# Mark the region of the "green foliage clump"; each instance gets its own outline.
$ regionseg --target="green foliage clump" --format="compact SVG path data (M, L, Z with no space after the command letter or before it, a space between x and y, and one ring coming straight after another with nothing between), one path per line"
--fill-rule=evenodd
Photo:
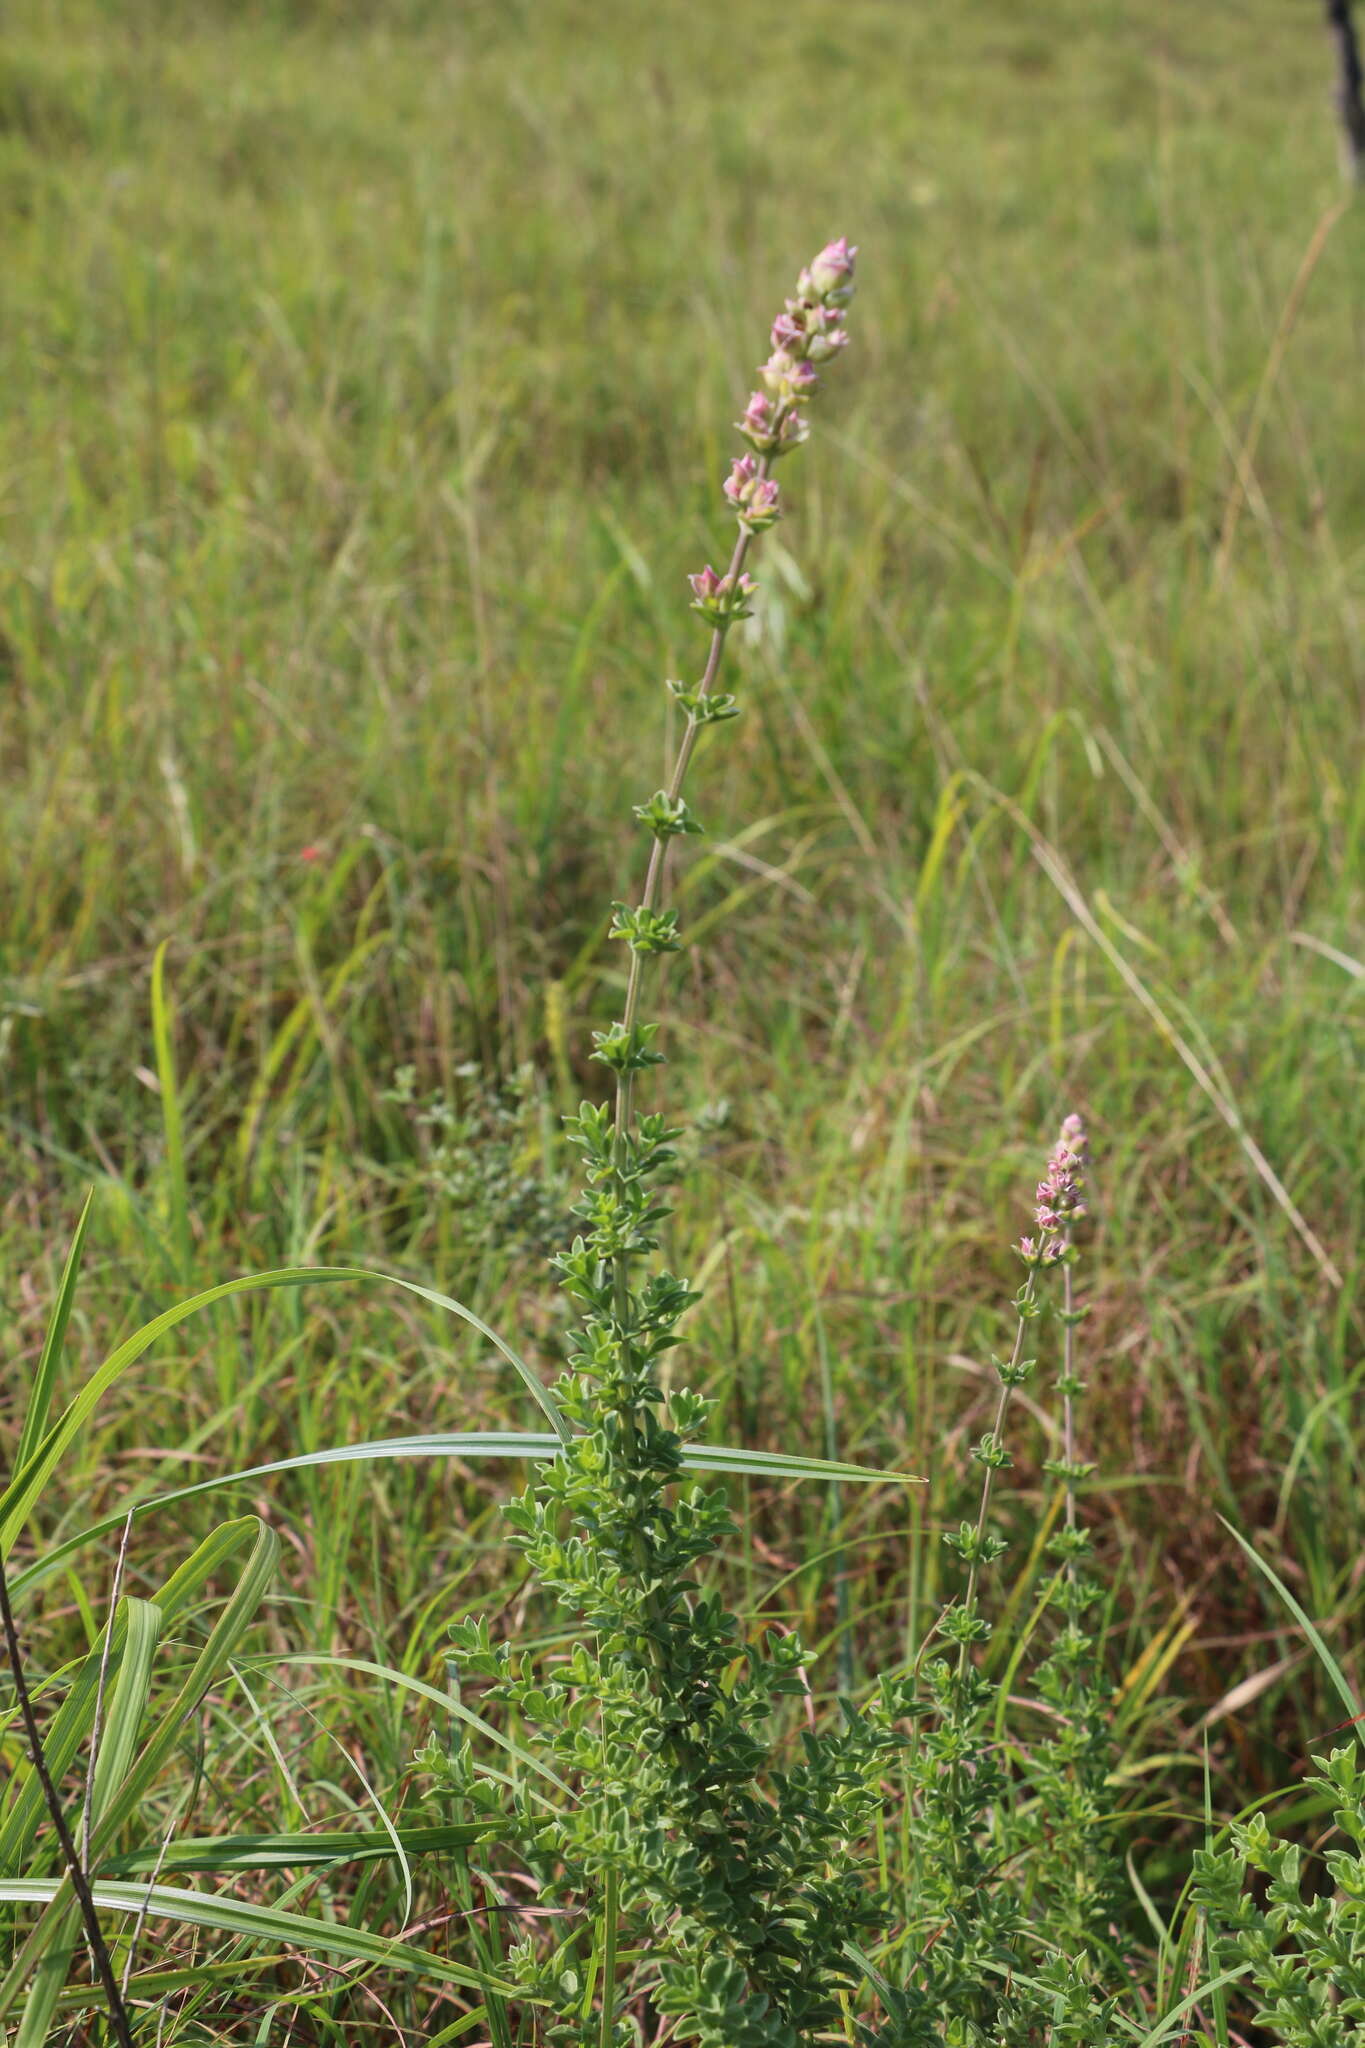
M1324 1795L1343 1846L1324 1849L1311 1887L1300 1847L1274 1836L1263 1813L1232 1826L1226 1847L1195 1852L1193 1899L1208 1920L1210 1959L1250 1985L1255 2023L1285 2048L1359 2048L1365 2039L1365 1772L1358 1749L1342 1747L1316 1766L1309 1786Z
M530 1255L547 1252L561 1238L569 1207L570 1187L544 1145L545 1106L532 1069L524 1064L501 1083L488 1080L477 1062L464 1062L454 1071L458 1090L454 1097L440 1090L419 1096L414 1066L400 1067L384 1100L409 1112L420 1139L420 1174L425 1185L453 1206L459 1218L461 1247L467 1255L494 1253Z

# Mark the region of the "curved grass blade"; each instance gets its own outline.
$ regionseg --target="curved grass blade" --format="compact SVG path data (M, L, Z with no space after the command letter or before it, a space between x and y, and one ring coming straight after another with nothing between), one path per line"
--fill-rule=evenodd
M0 1495L0 1554L7 1555L19 1531L67 1448L109 1387L164 1334L200 1310L240 1294L278 1288L381 1280L460 1318L484 1336L510 1362L551 1423L557 1437L567 1442L569 1431L553 1399L538 1377L503 1338L468 1308L451 1297L401 1277L364 1268L286 1268L224 1282L172 1306L136 1331L101 1364L56 1422L47 1429Z
M180 1690L137 1757L116 1786L111 1786L92 1839L92 1860L97 1867L119 1830L129 1822L209 1689L222 1672L253 1619L274 1574L280 1543L274 1532L257 1522L257 1536L241 1577L214 1624ZM17 1951L0 1987L0 2022L6 2017L30 1980L41 1971L40 1984L47 1981L53 1999L62 1986L50 1986L44 1959L58 1948L72 1901L69 1880L63 1880L42 1895L51 1902Z
M92 1887L96 1906L104 1911L151 1916L244 1939L286 1944L298 1953L338 1956L346 1960L416 1973L480 1992L489 1990L530 2003L540 2002L520 1986L461 1965L435 1953L395 1939L226 1896L206 1894L166 1886L100 1880ZM13 1904L38 1903L50 1908L60 1888L60 1880L34 1879L0 1879L0 1901Z
M516 1760L524 1769L545 1780L567 1796L572 1797L571 1788L547 1764L465 1706L453 1692L445 1691L401 1670L369 1660L332 1653L310 1653L298 1650L251 1659L253 1668L262 1668L272 1663L307 1664L315 1667L350 1671L386 1680L440 1707L443 1712L476 1730Z
M75 1228L45 1337L37 1372L26 1409L15 1459L15 1470L20 1470L28 1462L47 1428L57 1373L74 1299L77 1279L94 1198L93 1189L87 1195Z
M152 1664L163 1623L162 1611L150 1600L129 1597L120 1603L126 1615L127 1645L122 1666L113 1684L93 1778L92 1819L97 1822L113 1790L122 1783L133 1761L142 1721L150 1696Z
M176 1874L299 1868L391 1859L395 1854L393 1839L385 1829L184 1838L165 1847L159 1844L108 1859L99 1874L113 1878L153 1873ZM466 1849L494 1836L505 1840L507 1832L500 1822L491 1820L422 1827L395 1827L402 1851L412 1858Z
M66 1691L46 1730L45 1749L53 1779L60 1781L70 1768L80 1745L88 1739L93 1725L100 1655L99 1646L54 1679L66 1681ZM206 1583L252 1533L262 1527L256 1517L250 1516L218 1525L150 1599L165 1625L173 1621L198 1595ZM0 1827L0 1873L18 1874L32 1850L33 1840L44 1811L41 1789L32 1771L15 1772L16 1789ZM117 1617L109 1667L111 1680L117 1677L124 1653L127 1618L122 1610Z
M130 1513L136 1518L199 1495L219 1491L243 1482L282 1473L371 1460L441 1458L544 1460L558 1455L560 1439L546 1432L485 1431L436 1433L367 1441L271 1461L151 1496L87 1526L11 1578L11 1591L16 1598L48 1577L88 1543L121 1528ZM927 1483L917 1475L836 1461L722 1446L688 1445L683 1452L683 1467L690 1471L781 1480L917 1485Z
M160 1611L147 1600L133 1598L122 1602L125 1646L120 1668L113 1682L106 1722L93 1778L92 1817L97 1819L113 1786L119 1783L130 1764L150 1692L152 1664L163 1621ZM79 1915L68 1885L62 1906L54 1906L46 1917L46 1944L34 1970L13 2048L45 2048L61 1994L70 1976L71 1960L80 1936Z
M1354 1733L1361 1746L1365 1748L1365 1718L1356 1694L1318 1629L1294 1595L1269 1565L1231 1523L1220 1515L1219 1519L1257 1570L1263 1575L1298 1622L1344 1705Z

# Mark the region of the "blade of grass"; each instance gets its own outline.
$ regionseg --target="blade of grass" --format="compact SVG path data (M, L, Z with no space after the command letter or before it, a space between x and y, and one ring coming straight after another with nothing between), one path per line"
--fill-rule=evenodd
M398 1940L227 1896L192 1892L172 1887L100 1880L93 1888L94 1905L101 1911L142 1915L251 1940L286 1944L293 1951L308 1955L334 1955L342 1959L411 1972L482 1992L490 1989L530 2003L541 2002L521 1987L463 1966L439 1954ZM0 1901L13 1904L36 1903L50 1908L61 1888L59 1881L33 1878L0 1880Z
M180 1275L185 1278L191 1270L193 1249L184 1145L183 1122L173 1044L173 1014L165 978L165 963L169 940L162 940L155 953L151 981L152 1030L170 1191L172 1233Z
M559 1439L548 1433L490 1431L441 1433L367 1441L264 1463L150 1497L89 1525L13 1576L12 1589L16 1597L35 1588L83 1547L122 1526L128 1515L139 1518L190 1498L266 1476L348 1463L413 1458L446 1458L544 1460L558 1455ZM688 1445L683 1454L683 1469L779 1480L919 1485L927 1483L913 1474L828 1460L723 1446Z
M21 1470L29 1460L47 1428L57 1374L74 1300L77 1280L94 1198L92 1189L85 1197L67 1256L57 1294L49 1320L36 1376L25 1412L15 1459L15 1471Z
M1251 1544L1223 1516L1218 1518L1251 1563L1265 1578L1301 1627L1344 1706L1358 1742L1365 1748L1365 1718L1353 1689L1315 1624L1294 1595L1266 1561L1262 1559Z
M550 1393L514 1349L475 1313L449 1296L396 1276L364 1268L290 1267L220 1283L167 1309L132 1334L97 1369L0 1494L0 1554L7 1555L19 1531L70 1444L110 1386L161 1336L204 1308L240 1294L273 1289L379 1280L397 1287L461 1319L487 1338L514 1368L563 1441L569 1432Z
M298 1868L390 1859L396 1854L392 1837L383 1829L268 1834L186 1837L164 1849L159 1845L110 1857L97 1874L112 1878L145 1874L160 1870L170 1874ZM447 1853L498 1836L501 1823L490 1820L421 1827L396 1827L395 1831L403 1852L412 1857Z

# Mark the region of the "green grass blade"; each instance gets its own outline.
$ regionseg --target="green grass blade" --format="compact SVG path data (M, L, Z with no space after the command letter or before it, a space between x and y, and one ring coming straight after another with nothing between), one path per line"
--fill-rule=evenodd
M60 1784L72 1766L79 1749L88 1736L93 1723L98 1682L99 1656L97 1651L81 1659L72 1676L65 1695L44 1732L44 1754L54 1782ZM11 1802L0 1827L0 1873L17 1874L31 1853L35 1836L47 1810L36 1774L26 1760L16 1764ZM122 1655L123 1626L121 1617L110 1659L110 1673L117 1671Z
M35 1380L26 1409L15 1460L16 1472L27 1463L47 1429L57 1374L74 1299L77 1278L93 1202L92 1190L85 1198L68 1253L46 1334Z
M297 1868L389 1859L395 1856L394 1840L385 1829L183 1838L166 1848L159 1844L108 1859L99 1875L118 1877L155 1873L166 1874ZM501 1840L506 1835L499 1822L489 1820L423 1827L395 1827L403 1853L414 1858L464 1849L495 1836Z
M1357 1739L1365 1748L1365 1723L1360 1704L1346 1676L1314 1623L1294 1595L1265 1560L1261 1558L1250 1543L1221 1515L1220 1520L1253 1565L1263 1575L1298 1622L1344 1705Z
M546 1763L465 1706L453 1692L445 1691L394 1667L369 1660L332 1653L310 1653L306 1651L292 1651L274 1656L257 1657L250 1661L257 1668L273 1663L306 1663L315 1668L345 1670L383 1679L436 1705L445 1713L477 1731L517 1761L523 1769L545 1780L561 1792L572 1797L571 1788Z
M97 1816L112 1787L118 1784L131 1761L150 1691L152 1663L163 1619L158 1609L144 1599L130 1599L122 1603L125 1641L121 1666L112 1685L94 1777L92 1811ZM45 1918L46 1942L34 1972L13 2048L45 2048L61 1993L67 1982L80 1931L79 1917L68 1890Z
M122 1783L132 1763L150 1694L153 1659L163 1625L163 1613L152 1601L130 1597L121 1603L126 1619L126 1647L120 1671L111 1688L94 1776L92 1808L96 1821L106 1805L112 1791Z
M72 1951L77 1938L78 1920L73 1906L68 1905L58 1919L53 1918L49 1942L34 1975L11 2048L46 2048L52 2037L52 2024L60 1996L68 1977Z
M95 1904L100 1911L150 1916L243 1939L284 1944L297 1953L335 1956L347 1961L415 1973L481 1992L489 1990L535 2004L536 2000L515 1984L466 1967L414 1945L296 1913L220 1895L204 1894L172 1887L100 1880L92 1887ZM0 1901L13 1904L38 1903L50 1909L61 1885L46 1879L0 1879Z
M132 1818L210 1686L217 1680L252 1621L273 1577L280 1545L274 1532L257 1522L257 1536L239 1581L225 1604L176 1697L133 1764L110 1792L92 1840L92 1860L97 1864L120 1829ZM56 1950L71 1905L70 1887L66 1882L48 1894L53 1901L19 1949L0 1988L0 2022L6 2017L35 1971L41 1971L39 1986L49 1982L43 1959Z
M87 1740L92 1730L101 1651L98 1645L71 1669L65 1692L45 1734L45 1751L54 1779L60 1782L72 1765L80 1745ZM225 1566L231 1555L261 1524L250 1516L219 1525L151 1598L165 1625L171 1622L197 1598L205 1583ZM45 1812L42 1792L30 1767L16 1769L17 1790L0 1826L0 1874L18 1874L32 1849L33 1839ZM109 1665L110 1681L118 1675L123 1657L127 1620L122 1608L117 1618Z
M238 1582L220 1612L178 1694L113 1794L96 1833L95 1845L97 1852L131 1818L211 1686L218 1681L253 1621L273 1579L279 1554L279 1540L274 1531L258 1521L256 1538Z
M205 1307L240 1294L277 1288L381 1280L460 1318L484 1336L510 1362L563 1441L569 1433L555 1402L534 1372L504 1340L474 1312L449 1296L396 1276L366 1268L282 1268L224 1282L172 1306L136 1331L103 1362L58 1420L47 1431L0 1495L0 1554L7 1554L18 1532L69 1445L109 1388L160 1337Z
M1135 2042L1135 2048L1157 2048L1179 2035L1182 2043L1189 2039L1186 2029L1187 2018L1211 1997L1246 1975L1252 1966L1246 1963L1201 1983Z
M136 1519L188 1499L262 1477L355 1462L428 1458L545 1460L558 1454L559 1438L544 1432L480 1431L431 1433L341 1445L245 1468L153 1496L87 1526L12 1577L12 1593L16 1597L36 1586L88 1543L121 1528L130 1512ZM905 1485L925 1484L918 1476L892 1470L770 1452L748 1451L740 1448L690 1445L683 1453L684 1469L718 1475L744 1475L778 1481L843 1481Z
M155 951L151 980L152 1027L170 1191L172 1231L180 1273L187 1276L192 1266L193 1243L190 1225L188 1184L184 1148L183 1122L173 1046L173 1015L165 980L165 960L169 941L163 940Z

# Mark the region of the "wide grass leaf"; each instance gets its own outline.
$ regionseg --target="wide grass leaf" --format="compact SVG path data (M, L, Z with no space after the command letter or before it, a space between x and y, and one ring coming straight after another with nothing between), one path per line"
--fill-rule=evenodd
M172 1921L243 1939L285 1944L297 1954L336 1956L349 1961L414 1973L474 1990L526 1998L521 1987L410 1944L304 1915L230 1897L152 1884L98 1880L91 1889L99 1910ZM50 1909L62 1887L60 1881L36 1879L0 1879L0 1901L13 1904L38 1903Z

